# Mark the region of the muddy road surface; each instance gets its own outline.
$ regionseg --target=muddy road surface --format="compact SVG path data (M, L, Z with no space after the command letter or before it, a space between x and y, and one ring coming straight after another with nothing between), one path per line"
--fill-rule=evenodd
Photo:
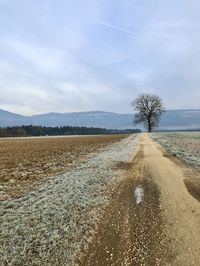
M146 133L141 136L139 150L132 163L126 165L126 174L118 187L110 205L106 211L98 228L95 239L91 245L88 253L81 262L82 265L178 265L188 266L193 265L197 266L200 265L200 216L199 187L200 172L184 164L165 152L161 146L152 140Z

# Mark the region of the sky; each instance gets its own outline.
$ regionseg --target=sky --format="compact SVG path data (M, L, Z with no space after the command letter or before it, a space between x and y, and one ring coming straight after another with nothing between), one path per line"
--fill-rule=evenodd
M69 112L98 110L122 113L132 113L130 102L141 93L148 93L155 94L161 97L167 109L179 109L200 108L200 0L169 0L165 1L157 0L86 0L0 0L0 109L27 115L51 112Z

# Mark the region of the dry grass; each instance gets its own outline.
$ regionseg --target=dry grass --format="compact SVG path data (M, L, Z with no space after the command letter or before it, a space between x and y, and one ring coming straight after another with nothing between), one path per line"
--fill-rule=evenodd
M16 198L20 196L34 185L42 182L48 177L65 172L69 168L83 160L86 155L94 152L128 136L126 135L103 135L99 136L91 136L69 137L28 138L0 139L0 199L12 198Z

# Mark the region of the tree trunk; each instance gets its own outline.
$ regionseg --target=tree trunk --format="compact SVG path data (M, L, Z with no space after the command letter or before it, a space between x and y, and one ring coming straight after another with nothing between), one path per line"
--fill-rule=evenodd
M149 118L148 120L148 132L151 132L152 130L151 122Z

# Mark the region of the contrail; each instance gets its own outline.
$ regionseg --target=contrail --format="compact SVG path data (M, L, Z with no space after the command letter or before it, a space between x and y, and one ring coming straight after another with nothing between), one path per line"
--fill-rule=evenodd
M163 34L156 32L149 31L144 34L142 34L134 32L122 27L116 26L107 22L99 20L93 20L88 22L91 23L101 25L118 31L132 35L137 36L147 37L146 36L146 35L150 35L155 36L161 38L167 39L171 39L171 36Z

